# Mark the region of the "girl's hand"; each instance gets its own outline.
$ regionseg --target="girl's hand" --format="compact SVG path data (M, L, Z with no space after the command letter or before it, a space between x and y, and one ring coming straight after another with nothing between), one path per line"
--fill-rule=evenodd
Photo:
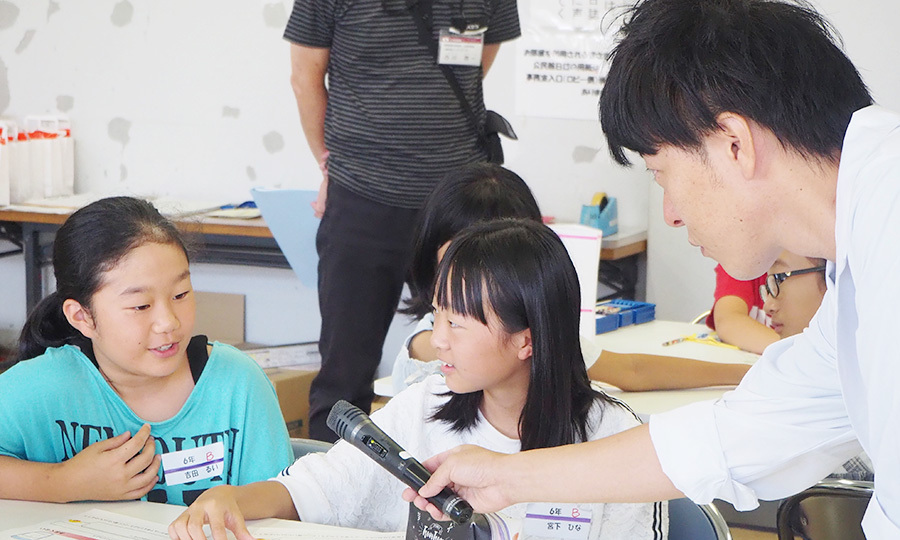
M504 481L501 465L503 460L509 457L472 445L463 445L437 455L425 461L422 465L435 472L418 493L408 487L401 496L408 502L413 502L417 508L428 511L435 519L448 519L435 505L427 501L426 497L434 496L447 486L472 505L476 512L493 512L509 506L515 502L501 489Z
M72 458L60 464L62 478L71 494L68 500L128 500L140 498L152 489L158 481L158 472L161 459L155 455L155 441L150 435L150 426L146 423L133 437L128 431L115 437L92 444L78 453Z
M244 518L235 497L235 486L223 485L208 489L196 499L194 503L169 525L168 531L170 538L174 540L206 540L206 536L203 530L203 524L209 524L212 534L213 540L227 540L226 529L231 530L238 540L253 540L253 536L249 532L246 527Z

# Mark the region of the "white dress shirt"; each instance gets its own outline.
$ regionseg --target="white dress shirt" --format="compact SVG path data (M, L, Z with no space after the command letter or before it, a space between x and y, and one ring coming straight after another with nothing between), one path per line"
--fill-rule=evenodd
M802 490L818 481L863 448L875 466L875 491L862 524L868 538L900 538L900 371L900 324L896 321L900 304L900 116L874 105L855 112L845 136L838 177L836 208L836 262L827 264L828 289L820 309L804 333L770 345L737 389L715 402L699 403L651 417L650 434L663 468L676 487L701 504L716 498L727 500L743 511L756 507L758 499L778 499Z

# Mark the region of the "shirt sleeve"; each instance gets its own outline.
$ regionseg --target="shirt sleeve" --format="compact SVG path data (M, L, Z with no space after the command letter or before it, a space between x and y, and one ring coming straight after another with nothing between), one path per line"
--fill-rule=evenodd
M735 296L741 298L747 304L748 310L755 306L762 307L762 299L758 288L765 283L765 276L761 276L755 279L746 281L733 278L727 273L721 265L715 266L716 280L716 286L714 296L714 302L707 320L707 324L710 328L715 329L714 317L715 305L719 299L725 296Z
M371 458L345 441L340 441L326 453L310 454L302 457L275 479L287 488L301 520L316 523L381 531L405 531L408 506L400 497L405 486ZM372 415L373 422L400 445L407 448L406 440L409 434L418 433L423 429L425 420L422 397L419 386L400 393Z
M824 298L822 307L802 334L777 342L769 347L736 389L717 401L698 403L650 417L650 434L664 472L680 490L697 503L704 504L717 497L730 502L739 510L750 510L758 505L757 499L777 499L800 491L826 476L840 464L860 452L861 448L850 425L840 386L832 332L825 331L834 324L836 299L830 288Z
M485 0L494 5L487 30L485 34L485 44L494 44L514 39L521 35L520 25L517 4L516 0Z
M400 349L392 367L391 382L395 394L400 392L413 383L422 380L429 375L439 370L439 361L424 362L410 357L409 350L412 339L424 331L433 331L433 314L426 314L417 324L414 330L406 339Z
M331 48L332 38L334 32L336 5L340 0L295 0L294 5L283 36L286 40L299 45L321 48Z

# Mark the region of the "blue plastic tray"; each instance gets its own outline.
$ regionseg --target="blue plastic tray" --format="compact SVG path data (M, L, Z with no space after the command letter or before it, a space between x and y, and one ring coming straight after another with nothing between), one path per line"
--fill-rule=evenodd
M639 324L655 320L655 304L621 299L614 299L606 301L597 304L596 333L600 334L633 324ZM612 313L604 313L604 311L615 311Z

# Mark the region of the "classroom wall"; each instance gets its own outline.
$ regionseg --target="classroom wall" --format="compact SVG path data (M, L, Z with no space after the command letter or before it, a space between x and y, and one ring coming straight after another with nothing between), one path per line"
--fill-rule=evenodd
M249 187L260 186L316 188L320 176L302 136L289 84L288 47L280 36L292 4L290 0L229 3L226 9L211 0L0 0L0 116L20 119L31 113L63 112L71 118L76 140L76 190L112 192L122 190L197 198L247 199ZM598 122L515 116L514 46L504 45L485 83L486 104L511 119L521 140L504 142L508 166L526 177L545 213L570 222L595 190L618 196L622 228L646 228L650 213L647 300L657 303L659 318L689 319L707 307L712 297L712 263L687 244L684 232L670 229L662 224L660 195L640 164L628 170L614 165L608 157ZM197 264L193 270L196 288L246 294L248 340L274 344L316 339L319 324L314 291L303 287L290 271ZM833 20L845 39L847 49L882 104L900 110L900 74L890 58L900 47L900 37L892 27L900 18L900 3L887 0L816 0L816 4ZM0 343L9 343L24 321L24 272L21 256L0 258ZM398 318L385 347L391 359L406 330ZM529 16L529 1L519 3L523 20Z
M21 120L26 114L61 112L71 117L76 144L76 190L114 193L123 190L204 200L224 198L239 201L249 199L248 190L255 186L317 188L320 175L303 139L289 82L289 48L280 37L292 5L292 0L223 3L210 0L0 0L0 116ZM545 214L570 221L578 219L581 203L589 201L594 191L604 191L619 198L620 225L633 229L647 226L647 180L642 167L632 171L614 166L608 158L598 121L516 117L514 113L514 45L504 45L485 83L486 103L512 120L520 141L505 141L507 165L527 179ZM290 271L198 264L192 269L196 288L245 294L247 298L247 340L273 344L317 339L319 321L315 291L302 286ZM20 256L0 259L0 342L9 342L24 321L23 264ZM384 348L391 360L407 330L399 317ZM523 20L528 16L529 2L519 2Z
M662 190L653 183L649 198L647 288L647 300L657 304L656 314L659 319L688 320L712 306L715 279L713 271L715 262L702 256L698 248L689 245L685 229L672 229L664 224L662 216ZM895 30L900 17L900 3L893 0L812 0L813 5L833 23L843 38L845 51L854 62L878 103L894 110L900 110L900 71L896 66L896 55L900 48L900 34Z

